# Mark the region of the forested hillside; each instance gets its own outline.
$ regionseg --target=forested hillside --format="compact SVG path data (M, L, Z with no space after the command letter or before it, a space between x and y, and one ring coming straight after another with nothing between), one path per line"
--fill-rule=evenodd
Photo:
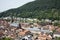
M10 16L21 17L28 18L32 18L45 19L47 18L53 20L60 20L60 0L37 0L33 1L23 5L23 6L13 9L8 10L1 13L0 12L0 17Z

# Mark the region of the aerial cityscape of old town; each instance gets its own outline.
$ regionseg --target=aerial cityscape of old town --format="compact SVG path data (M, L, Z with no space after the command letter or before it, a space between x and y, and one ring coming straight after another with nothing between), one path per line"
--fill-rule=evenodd
M56 26L54 26L54 22L58 22L56 20L52 22L51 20L47 19L44 20L43 18L40 22L38 19L24 18L15 18L11 19L11 17L3 17L5 18L0 18L0 40L1 40L2 37L4 40L4 37L9 38L12 40L55 40L56 37L60 37L60 27ZM59 20L59 22L60 22L60 21ZM6 40L7 40L7 39L6 38Z
M60 40L60 0L0 0L0 40Z

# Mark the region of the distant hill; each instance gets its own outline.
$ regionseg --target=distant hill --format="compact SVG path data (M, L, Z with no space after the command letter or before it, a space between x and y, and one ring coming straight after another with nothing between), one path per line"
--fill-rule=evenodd
M13 9L8 10L1 13L0 12L0 17L10 16L21 17L28 18L32 18L45 19L47 18L53 20L60 20L60 0L36 0L31 2L30 2L20 7Z

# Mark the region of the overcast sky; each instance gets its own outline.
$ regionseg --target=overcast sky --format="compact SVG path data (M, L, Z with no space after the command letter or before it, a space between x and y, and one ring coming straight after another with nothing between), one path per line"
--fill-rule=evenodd
M25 4L31 1L34 1L32 0L0 0L0 12L13 8L16 8Z

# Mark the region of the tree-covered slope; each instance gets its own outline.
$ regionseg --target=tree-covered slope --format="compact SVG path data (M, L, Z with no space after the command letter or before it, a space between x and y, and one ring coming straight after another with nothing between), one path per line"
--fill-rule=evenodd
M26 17L33 18L44 19L42 18L46 19L44 18L53 19L51 20L55 19L59 20L60 18L60 0L36 0L32 2L30 2L20 7L13 9L8 10L4 12L0 13L0 17L5 16L14 16L21 17L25 17L28 18Z

